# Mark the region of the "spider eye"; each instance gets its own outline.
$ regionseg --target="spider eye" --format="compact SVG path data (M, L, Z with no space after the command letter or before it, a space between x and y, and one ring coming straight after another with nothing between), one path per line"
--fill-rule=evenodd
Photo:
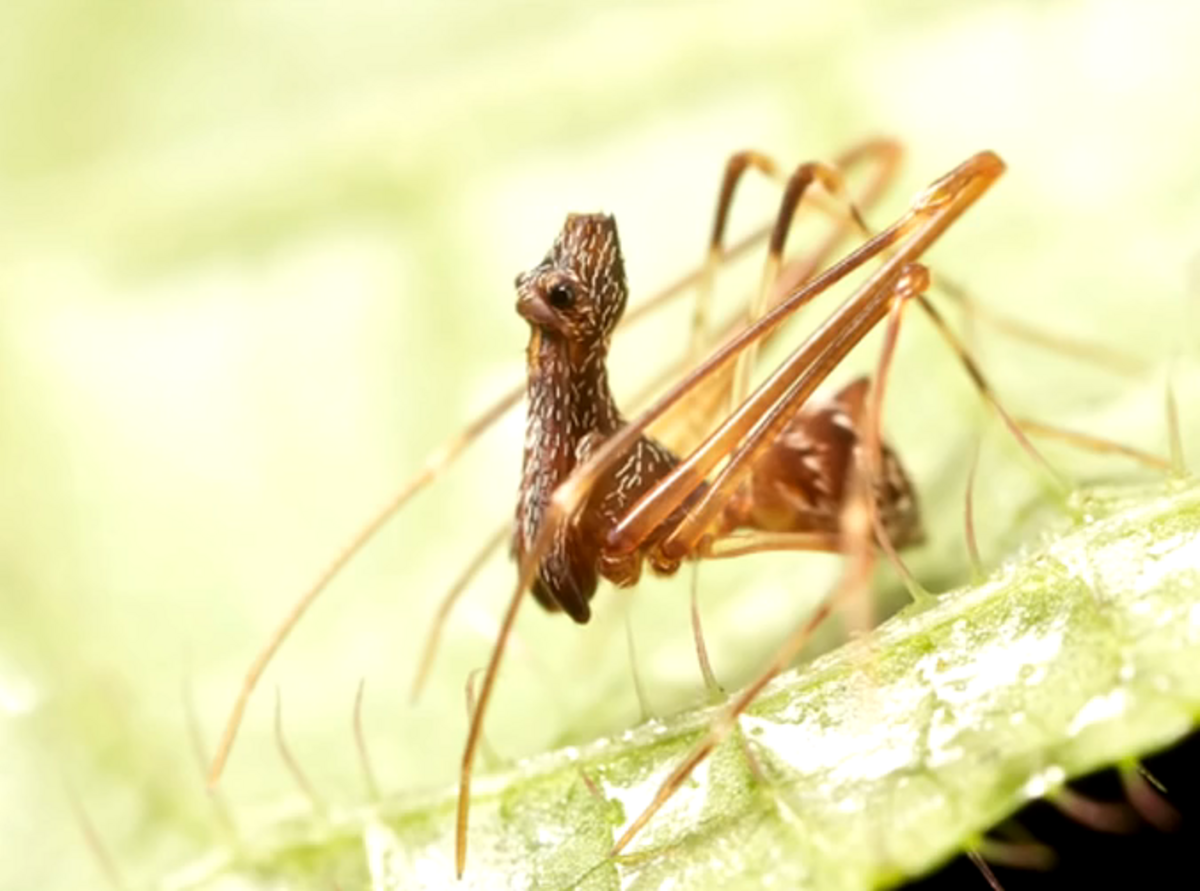
M573 304L575 297L574 289L570 284L561 282L551 286L547 295L550 305L557 309L567 309Z

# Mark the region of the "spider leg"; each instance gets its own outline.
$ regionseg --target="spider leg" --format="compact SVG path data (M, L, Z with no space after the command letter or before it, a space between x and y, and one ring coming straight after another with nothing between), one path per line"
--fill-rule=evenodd
M629 824L610 852L613 856L620 853L682 785L701 762L734 730L737 720L767 683L790 665L815 632L843 601L866 589L875 564L875 541L882 543L888 538L875 521L875 482L883 472L880 424L883 386L876 386L863 409L865 417L854 420L867 430L865 453L859 462L849 465L849 495L841 509L837 533L752 534L755 550L767 550L770 543L780 549L819 550L845 553L850 563L836 587L787 638L758 677L722 710L702 739L661 784L650 804ZM909 263L884 281L883 304L891 307L888 330L876 378L886 382L887 367L892 357L903 306L929 286L929 273L919 264ZM748 452L743 446L730 460L726 473ZM770 423L765 419L750 439Z

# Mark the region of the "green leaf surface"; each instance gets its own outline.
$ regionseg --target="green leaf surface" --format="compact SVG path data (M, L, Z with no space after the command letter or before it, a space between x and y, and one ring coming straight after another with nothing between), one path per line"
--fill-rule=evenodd
M982 584L945 593L925 608L910 607L883 625L867 647L848 645L776 680L740 721L740 731L720 746L621 858L607 857L623 823L637 815L678 759L695 743L716 710L690 711L582 746L541 755L478 782L472 804L471 856L465 887L625 888L687 887L845 889L885 886L931 869L1028 801L1053 794L1066 780L1155 751L1194 729L1200 710L1200 486L1190 482L1082 493L1072 500L1077 519L1006 563ZM445 887L453 869L453 800L446 796L423 802L400 799L321 821L303 818L251 840L248 849L206 878L169 887L269 887L284 879L315 889L331 882L384 889Z

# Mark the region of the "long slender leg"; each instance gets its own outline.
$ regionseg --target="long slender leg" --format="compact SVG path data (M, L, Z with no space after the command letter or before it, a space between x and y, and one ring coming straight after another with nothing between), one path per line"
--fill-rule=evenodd
M1050 333L1004 314L976 301L961 284L942 273L934 276L933 288L958 303L968 315L984 321L994 329L1013 338L1042 347L1103 369L1129 375L1143 374L1149 367L1144 360L1107 345L1077 339L1064 332ZM902 146L897 141L880 138L863 142L839 156L833 165L839 170L848 171L867 156L878 163L878 176L857 196L856 205L865 210L873 205L884 188L893 180L903 154ZM866 235L873 234L873 229L867 228Z
M773 551L803 551L819 553L841 553L840 537L835 533L813 532L778 532L746 531L736 533L716 539L703 550L702 555L704 560L726 559Z
M1012 421L999 402L978 366L932 305L923 295L917 298L966 370L970 378L985 400L990 403L1013 433L1021 447L1057 481L1059 477L1020 432L1026 432L1059 440L1079 448L1101 453L1124 455L1152 468L1167 469L1168 462L1151 454L1117 443L1031 420ZM895 551L875 516L878 538L890 560L900 573L915 600L927 599L929 595L911 575ZM877 416L881 409L878 400L885 388L883 379L894 346L895 326L890 325L876 380L874 407ZM968 482L966 514L968 548L977 572L979 564L971 511L974 465L979 455L977 449ZM959 301L968 305L971 299L955 285ZM879 441L880 431L872 429L871 439L876 445ZM873 447L867 451L874 462L880 453ZM893 310L894 315L902 310L903 302L897 302ZM1105 353L1096 347L1097 353L1091 358L1104 357ZM872 474L877 477L880 468L872 466ZM1028 334L1037 330L1025 328L1020 333Z
M881 269L846 304L805 342L699 449L683 462L655 489L640 501L608 538L614 550L620 552L632 547L663 520L654 516L675 499L695 488L726 454L734 448L732 457L691 511L659 547L668 559L681 559L694 549L762 452L778 437L784 426L825 377L866 333L883 319L896 289L913 285L904 281L910 267L898 265L905 255L900 254Z
M423 689L436 657L446 622L455 604L491 556L504 542L511 533L511 520L507 517L497 525L491 536L477 552L443 595L427 633L410 693L410 701L415 703ZM650 395L661 390L667 383L679 375L679 367L672 366L661 374L631 400L631 405L640 406L649 401Z
M635 505L608 537L613 553L629 553L665 520L750 430L754 432L677 529L661 546L666 557L682 557L691 551L748 470L752 459L770 444L770 439L857 341L886 315L894 285L913 259L917 258L1002 174L1003 164L996 155L984 152L973 157L922 193L901 219L772 309L758 323L714 353L710 360L686 378L661 401L688 391L708 369L724 363L743 345L779 324L786 315L873 257L895 248L891 257L748 398L706 441ZM567 482L584 482L602 462L611 460L661 411L659 403L608 441ZM563 502L574 506L580 494L562 486ZM769 424L763 416L771 412Z
M202 778L206 776L209 759L206 742L196 706L192 681L191 660L189 655L181 685L181 696L184 708L190 746ZM212 790L209 797L217 819L230 842L235 847L241 847L241 839L228 802L220 790Z
M365 686L365 678L360 678L354 700L352 722L355 745L369 799L372 803L378 803L381 796L370 756L363 725L362 714L363 701Z
M840 602L861 591L866 591L873 566L876 540L887 550L890 545L875 523L875 485L883 473L881 422L883 391L899 328L903 306L930 285L928 271L918 264L910 263L890 283L892 301L888 326L874 386L865 407L865 418L855 419L866 432L861 459L850 466L849 496L842 513L838 549L847 553L851 564L831 594L824 599L813 614L790 635L755 681L739 694L711 725L709 731L661 785L653 800L630 825L613 847L612 854L618 854L674 794L692 772L733 730L739 717L767 683L787 667L811 638L816 629L834 610Z
M1104 454L1123 456L1152 469L1166 471L1173 471L1172 459L1163 457L1113 441L1027 418L1019 418L1014 420L1019 429L1034 436L1060 441L1078 449Z
M758 289L747 310L747 323L753 323L769 309L771 298L780 285L780 275L787 238L800 203L815 181L839 206L838 227L829 241L831 247L841 240L847 218L861 233L870 234L862 215L845 185L840 165L852 166L866 159L879 160L882 176L890 178L900 153L894 143L876 141L865 143L844 154L837 165L808 162L800 165L784 180L775 161L761 153L752 151L737 152L727 161L718 199L702 280L697 289L689 355L694 363L708 347L707 320L716 270L723 257L723 243L734 192L747 170L754 169L782 182L784 187ZM743 351L729 374L714 374L710 388L714 397L710 404L719 404L724 390L732 408L745 398L756 357L753 342ZM701 671L711 695L720 690L712 671L700 626L697 589L699 566L696 562L692 572L691 599L691 619ZM872 190L864 194L864 198L871 198L875 188L873 183Z
M468 563L441 600L427 635L410 693L410 702L415 703L418 698L431 669L445 624L454 605L482 567L504 543L511 531L511 525L507 521L491 535Z
M706 257L697 287L697 298L694 306L689 356L697 362L709 345L707 333L713 281L716 269L727 256L724 245L729 213L737 187L748 170L752 168L784 184L779 165L767 155L752 150L735 153L727 161L720 189ZM815 252L818 258L829 254L845 236L846 207L850 208L849 218L861 228L862 219L857 207L871 207L894 178L903 153L901 145L894 140L877 138L863 141L839 155L832 165L832 171L845 173L865 162L873 163L876 173L858 196L852 200L847 194L835 195L835 208L820 207L841 223L821 250ZM752 322L766 309L761 296L760 305L748 314ZM771 285L776 282L776 276L770 276Z
M800 202L812 181L820 179L826 190L847 203L853 220L860 224L862 217L847 196L839 173L832 168L810 162L797 168L787 180L770 241L758 291L749 307L748 321L752 324L766 312L772 289L778 285L784 247ZM724 235L733 188L748 166L756 166L769 175L776 175L775 163L756 153L738 153L727 164L709 247L707 268L715 268L715 259L719 257L721 239ZM696 654L710 698L720 693L702 634L697 590L700 565L697 561L691 572L691 623L696 642ZM750 375L755 363L756 343L750 343L739 356L732 370L730 400L733 406L744 399L750 383ZM698 359L697 336L703 334L704 311L712 294L712 280L706 279L697 296L697 313L692 326L692 355ZM725 389L725 377L714 376L714 387Z
M1033 462L1041 467L1057 488L1064 493L1069 491L1070 487L1061 476L1036 449L1001 404L994 391L977 364L972 358L940 313L924 296L919 296L918 302L963 366L976 388L984 399L996 412L1009 431Z
M848 212L856 227L864 232L868 231L860 212L850 199L840 172L832 166L816 162L807 162L798 166L787 180L769 243L758 292L750 307L749 316L751 322L761 317L770 305L770 296L777 284L784 251L797 208L805 193L814 182L819 183L827 193L846 205ZM740 354L736 361L732 394L733 406L743 401L750 388L750 376L756 360L757 344L751 343Z
M1174 363L1168 364L1165 392L1165 409L1168 431L1168 439L1171 471L1175 476L1182 477L1187 476L1187 468L1175 391L1171 380Z
M1155 470L1174 472L1173 461L1127 445L1032 419L1018 418L1012 421L1023 433L1060 442L1074 448L1098 454L1126 457L1145 467ZM980 456L981 443L977 438L973 447L964 496L964 535L973 578L977 582L983 579L984 573L976 532L974 514L974 487Z
M918 300L962 364L981 395L997 412L1023 450L1048 473L1060 489L1066 489L1065 483L1028 440L1006 412L976 363L936 310L922 294ZM938 281L941 288L967 309L1015 335L1036 343L1049 344L1049 337L1036 329L1016 323L981 309L961 286L947 280L942 276ZM1122 369L1137 368L1127 357L1100 346L1068 341L1061 342L1062 350L1081 358L1105 361ZM882 544L916 600L926 599L928 595L907 570L884 535L880 537ZM1038 429L1044 433L1083 445L1090 438L1064 431L1059 432L1047 425L1039 425ZM771 238L766 273L774 274L778 270L772 267L772 260L777 257L776 239L785 234L778 222ZM738 387L745 386L747 378L743 372L749 350L739 356ZM872 231L858 211L851 205L854 221L861 230L868 234ZM802 191L806 183L802 165L793 176L792 183L797 183ZM1128 454L1134 451L1111 443L1110 449ZM1093 450L1102 450L1099 439L1091 438ZM841 186L839 182L824 185L831 192ZM883 358L881 365L886 367L891 360ZM790 196L784 196L785 209ZM763 288L769 280L765 273ZM786 210L779 215L781 221Z
M874 550L870 543L871 532L863 497L852 497L848 501L840 524L847 542L857 542L858 546L848 556L849 565L834 589L799 627L794 630L777 650L764 670L754 682L738 694L711 724L707 733L663 782L650 803L632 822L610 850L610 857L619 854L682 785L696 768L735 728L737 719L770 681L788 666L847 594L868 584L874 565Z
M864 449L868 491L873 492L885 482L882 427L883 399L898 340L903 313L909 301L906 297L922 292L930 286L931 278L927 269L920 267L925 271L924 279L915 291L899 295L890 312L876 371L866 408L865 426L867 434ZM895 548L877 508L876 500L872 497L868 502L872 526L878 543L904 583L914 603L928 603L933 597L912 575ZM861 630L868 631L873 624L869 616L864 616Z
M968 473L964 498L964 535L974 583L982 581L984 574L975 528L974 515L974 482L976 477L979 461L981 448L981 439L977 437L974 442L971 461Z
M689 357L693 363L700 361L709 344L708 328L715 274L724 257L724 238L734 194L745 173L754 168L769 177L774 177L777 168L775 163L770 157L752 150L736 152L727 160L718 196L708 248L694 302L689 349Z
M123 891L129 887L94 822L89 815L73 785L64 778L63 782L73 817L93 858L104 876L108 886L116 891Z
M631 519L616 528L609 545L624 544L627 553L687 496L739 439L761 419L760 428L771 427L777 419L768 417L771 403L781 400L789 409L804 400L844 354L885 314L897 287L903 288L909 263L917 258L1002 174L1005 165L995 154L983 151L931 185L898 222L788 296L752 326L720 348L635 420L607 440L555 490L536 538L521 561L516 586L502 620L464 746L456 822L456 870L460 878L465 868L471 775L486 709L518 610L539 563L558 531L577 511L600 475L627 451L644 429L747 345L775 329L790 313L872 258L899 245L894 255L851 296L827 323L817 330L704 445L637 505ZM719 507L710 507L708 518L688 533L698 539ZM735 459L729 463L743 475L748 465ZM660 519L648 523L645 515L662 510Z
M1064 332L1048 332L1021 320L1010 317L975 300L964 286L943 273L938 273L933 279L933 288L958 303L968 316L985 322L995 330L1010 337L1092 365L1102 369L1126 375L1143 374L1149 367L1144 360L1108 345L1077 339ZM901 145L889 140L872 140L853 148L836 160L835 167L845 172L866 154L879 161L879 176L869 187L861 192L857 200L858 208L869 208L876 200L880 191L893 177L902 155ZM869 236L875 231L867 227L864 232Z
M967 856L980 872L990 888L994 891L1005 891L988 864L981 854L976 849L968 849Z
M697 658L710 700L718 701L724 694L723 689L716 679L703 635L698 596L698 577L699 561L693 562L690 583L690 613Z
M856 586L843 584L836 591L781 649L765 672L713 722L708 733L662 784L651 803L630 825L613 847L611 854L617 855L675 793L693 771L734 729L737 718L762 687L778 674L809 638L819 622L831 612L835 601L856 590ZM903 278L896 279L897 294L893 303L889 327L865 424L868 431L863 491L870 494L882 471L882 460L880 423L886 370L894 349L900 314L906 301L914 298L927 305L921 293L930 285L929 275L916 277L916 285L902 289ZM984 397L995 406L1007 424L1016 426L1000 408L989 385L957 341L952 340L951 344ZM1075 435L1075 439L1089 447L1131 455L1162 467L1169 467L1169 462L1111 443ZM856 529L848 520L843 523L847 540L854 534L869 535L874 513L874 498L869 494L861 500L865 517ZM887 540L875 523L876 534L887 551ZM1061 438L1068 438L1071 432L1048 428ZM942 327L941 319L935 315L935 321Z
M1116 834L1132 833L1138 827L1138 819L1135 811L1123 802L1106 802L1077 792L1065 784L1046 796L1046 800L1067 817L1087 828L1097 832Z
M1026 432L1068 443L1078 448L1099 453L1118 454L1131 458L1147 466L1163 469L1169 468L1169 462L1149 453L1107 440L1037 421L1027 419L1015 420L1004 409L987 378L940 313L922 294L916 299L957 358L981 396L997 414L1023 451L1042 469L1061 492L1067 492L1070 488L1060 474L1046 460L1027 438Z
M335 558L310 589L295 602L248 669L219 741L208 775L209 787L215 786L219 780L232 748L250 698L267 667L294 627L342 569L415 494L427 485L474 440L520 400L519 391L495 403L429 457L424 466L373 518Z
M276 687L274 722L274 728L277 747L282 760L289 774L297 786L308 800L316 816L323 819L328 815L328 808L305 773L302 767L287 743L283 728L282 715L282 700L280 688Z
M934 276L934 288L957 302L969 316L986 323L993 329L1010 337L1089 364L1097 368L1126 375L1137 375L1145 372L1149 366L1145 361L1108 345L1095 343L1075 338L1064 332L1048 332L1021 320L1012 318L975 300L962 285L939 273Z
M1126 445L1031 419L1011 419L1002 407L976 364L933 306L922 298L922 306L964 366L983 398L993 406L1022 449L1044 468L1061 488L1065 488L1060 478L1023 434L1029 434L1059 441L1076 448L1100 454L1122 455L1152 469L1167 470L1174 466L1175 440L1171 439L1172 459L1168 460ZM961 287L939 276L937 282L941 290L954 298L970 313L986 321L1001 332L1119 373L1134 374L1144 371L1144 362L1108 347L1050 335L1033 327L994 312L974 302ZM973 486L980 449L977 442L973 455L964 503L966 540L974 574L979 578L982 574L982 566L975 534L973 511ZM1168 428L1177 432L1177 423L1173 414L1173 401L1168 397Z
M649 721L653 715L653 711L650 706L646 691L642 681L633 629L629 611L625 610L622 618L624 627L627 653L634 687L639 706L642 723Z
M1166 790L1160 782L1142 766L1135 763L1123 765L1120 774L1122 785L1131 805L1146 822L1163 832L1176 831L1182 819L1181 814L1165 796Z
M469 722L476 707L475 682L481 670L477 668L469 673L464 684L464 694L467 718ZM493 768L502 762L485 737L481 741L481 751L485 764Z
M852 230L866 232L859 207L870 207L893 178L902 153L898 143L877 138L863 143L840 155L834 165L801 165L788 179L772 159L754 151L739 152L729 159L721 186L703 272L698 283L688 361L693 366L712 346L707 322L716 267L728 258L723 245L734 193L748 170L754 168L785 186L783 199L771 228L773 248L767 254L759 291L742 317L741 324L753 324L771 304L771 299L800 286L824 266ZM679 406L686 411L685 434L666 435L665 441L677 451L688 451L709 418L719 409L735 405L745 396L745 385L739 395L734 384L736 380L748 381L753 356L711 376L704 388ZM807 202L830 216L836 225L817 248L802 259L784 265L783 246L802 194ZM871 161L873 176L857 195L851 196L843 184L842 174ZM824 192L804 189L810 178L815 178L826 187Z
M1056 859L1054 851L1046 845L1033 841L1006 842L990 838L982 838L978 841L975 851L981 862L989 862L999 866L1017 869L1046 871L1053 867Z
M834 601L861 586L843 585L783 649L791 648L791 655L784 661L777 657L756 683L733 703L712 726L706 736L662 785L651 804L630 826L614 846L612 854L619 853L664 803L670 799L695 768L735 728L737 717L762 687L773 678L807 640L819 621L830 613ZM911 265L892 285L897 291L893 309L894 322L898 325L899 312L907 299L918 298L948 340L986 401L992 404L1023 447L1058 480L1057 476L1020 432L1018 427L998 403L992 389L978 368L921 294L929 285L928 274L916 277L915 284L905 285L905 275L912 275ZM865 492L873 492L873 481L881 475L881 457L879 425L884 373L879 373L867 427L870 431ZM1107 451L1115 451L1151 459L1148 463L1161 464L1168 463L1114 444L1075 435L1074 440ZM785 399L776 405L761 423L760 431L769 426L769 419L794 397L790 391ZM886 369L896 337L890 329L881 363ZM868 494L862 500L868 519L873 512L873 498ZM748 447L744 446L730 461L725 472L729 472ZM856 533L865 539L871 534L867 523ZM1068 432L1050 429L1062 439L1072 438ZM854 534L854 525L846 522L847 534ZM880 542L886 546L886 535L880 535ZM865 574L857 576L865 585ZM714 489L721 484L719 477ZM763 431L764 438L771 435Z

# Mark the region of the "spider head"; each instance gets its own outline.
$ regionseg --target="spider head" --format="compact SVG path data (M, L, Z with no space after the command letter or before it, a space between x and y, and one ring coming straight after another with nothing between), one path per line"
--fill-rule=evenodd
M623 313L628 291L615 221L612 216L601 214L570 214L547 256L536 267L516 277L517 312L531 324L575 342L607 341Z

